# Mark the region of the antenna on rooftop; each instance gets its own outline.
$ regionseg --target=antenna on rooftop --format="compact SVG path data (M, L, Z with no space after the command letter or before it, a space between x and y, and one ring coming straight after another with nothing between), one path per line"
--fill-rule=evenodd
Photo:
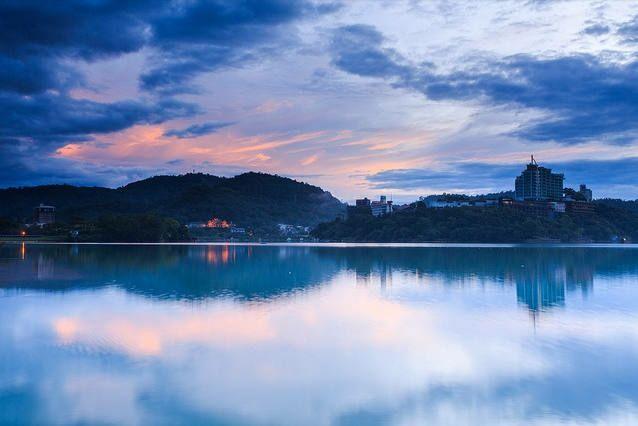
M530 164L538 165L537 164L537 163L534 158L533 153L531 156L531 162Z

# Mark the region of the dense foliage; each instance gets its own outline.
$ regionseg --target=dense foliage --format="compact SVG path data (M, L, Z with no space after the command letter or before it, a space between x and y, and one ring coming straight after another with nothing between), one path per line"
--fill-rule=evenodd
M600 204L607 206L612 207L629 210L638 213L638 200L626 200L605 198L596 200L595 199L595 203Z
M265 231L273 229L277 223L285 223L308 226L333 219L345 210L343 205L329 193L320 188L283 177L259 173L247 173L230 178L225 178L198 173L179 176L158 176L140 181L115 189L92 187L78 187L67 185L54 185L0 190L0 215L15 221L27 222L31 219L34 207L42 203L56 206L58 221L72 224L88 220L94 221L101 217L109 215L133 215L151 214L173 218L182 223L201 221L216 217L231 221L237 225Z
M153 215L110 215L101 218L95 223L94 233L82 234L78 235L80 239L91 240L95 240L103 242L171 242L188 241L190 240L187 228L175 220L168 218L164 218Z
M366 214L352 215L345 220L340 219L317 226L312 235L320 240L331 241L362 242L427 242L431 241L504 243L546 240L559 240L564 242L585 241L598 241L603 242L618 241L626 238L638 242L638 215L628 210L598 204L595 214L560 214L553 218L541 217L509 207L469 207L438 209L426 208L422 201L412 205L407 209L394 214L377 218Z
M0 234L9 237L21 237L20 232L24 230L26 239L86 242L182 242L191 241L188 229L175 220L150 214L140 215L107 215L94 220L84 221L73 224L58 222L40 227L36 226L27 227L6 221L0 218ZM3 224L10 224L10 227L3 228Z

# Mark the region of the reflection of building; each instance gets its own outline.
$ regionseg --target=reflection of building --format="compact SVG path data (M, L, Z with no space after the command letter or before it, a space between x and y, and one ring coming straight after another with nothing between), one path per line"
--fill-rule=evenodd
M551 172L551 169L539 166L532 156L531 161L523 172L515 180L515 194L517 200L560 200L563 195L563 184L564 178L563 174L556 174Z
M205 256L206 260L209 264L226 264L230 262L235 262L237 255L235 246L230 247L230 246L225 245L223 246L206 246Z
M34 218L35 224L41 226L54 223L55 221L55 207L41 204L34 209Z
M515 275L517 299L519 303L525 304L530 311L534 313L565 304L566 291L580 288L583 294L589 293L593 287L594 275L594 270L592 265L588 263L584 257L571 257L569 263L564 259L558 263L546 258L538 260L542 263L523 265Z
M551 271L543 271L540 267L533 271L528 271L524 276L517 280L516 285L517 299L520 303L524 303L530 311L535 312L541 311L551 307L564 305L565 299L566 277L564 268L557 268Z
M378 283L382 289L392 285L393 279L393 269L391 265L385 262L375 262L368 265L361 265L355 268L355 277L357 285L366 285L375 284L378 279Z

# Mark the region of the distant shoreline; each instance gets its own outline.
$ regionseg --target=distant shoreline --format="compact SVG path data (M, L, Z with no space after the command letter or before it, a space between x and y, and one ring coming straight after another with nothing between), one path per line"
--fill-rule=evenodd
M433 242L411 243L401 243L347 242L239 242L228 241L222 242L76 242L32 240L1 240L0 244L19 244L23 243L37 245L86 245L125 246L273 246L306 247L332 247L337 248L364 247L375 248L438 248L513 248L520 247L571 248L638 248L638 243L457 243Z

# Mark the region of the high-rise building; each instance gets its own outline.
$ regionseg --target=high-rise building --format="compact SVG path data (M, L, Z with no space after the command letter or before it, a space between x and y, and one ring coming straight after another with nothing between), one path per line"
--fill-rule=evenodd
M551 173L551 169L539 166L532 155L531 161L523 172L515 179L515 196L517 200L560 200L563 195L563 190L564 174Z
M586 184L581 184L580 186L579 193L584 197L585 201L591 202L593 198L593 194L591 189L587 188Z

